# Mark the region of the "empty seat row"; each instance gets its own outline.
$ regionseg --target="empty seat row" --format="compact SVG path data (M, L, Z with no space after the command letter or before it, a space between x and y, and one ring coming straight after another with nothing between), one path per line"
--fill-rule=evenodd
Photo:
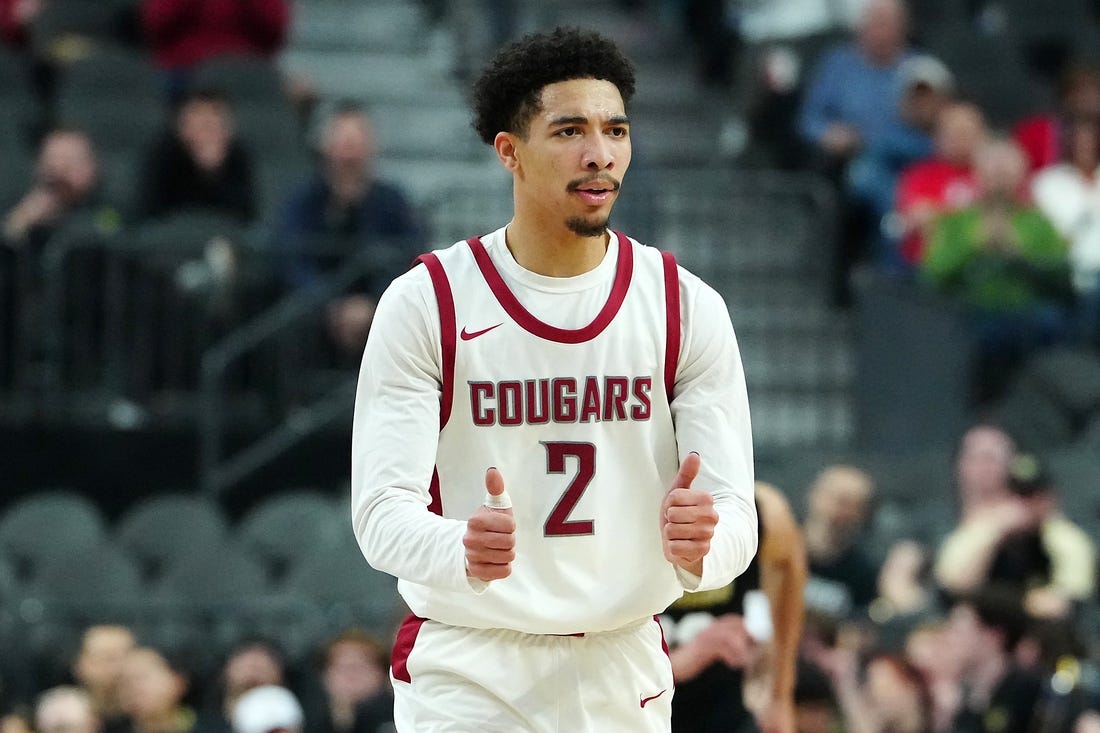
M148 589L159 583L179 583L179 590L193 597L239 596L243 593L277 590L291 575L321 597L355 596L357 583L343 581L349 590L330 592L317 585L340 571L343 556L349 559L348 574L371 572L355 545L349 519L328 496L304 490L274 495L254 506L239 521L232 524L219 505L201 496L173 493L154 495L136 503L114 522L107 521L91 498L73 491L55 490L37 492L13 503L0 516L0 555L13 570L15 584L26 584L48 594L68 593L62 586L65 578L91 595L110 596L95 591L95 584L65 569L96 566L117 568L117 580L101 579L119 591ZM234 570L240 585L213 590L220 580L212 577L204 588L199 578L206 572L223 576ZM312 569L331 562L332 573L321 573L321 581L309 576Z
M332 498L313 491L296 491L272 496L256 505L236 522L231 522L219 505L196 495L162 494L138 502L112 523L87 496L64 490L49 490L18 499L0 514L0 648L6 648L5 634L19 634L29 656L48 666L57 666L70 655L81 630L92 623L111 622L128 624L149 642L178 647L209 662L243 638L262 634L277 640L291 659L305 658L323 638L352 626L365 627L385 639L405 612L392 577L374 570L365 562L355 542L347 514Z

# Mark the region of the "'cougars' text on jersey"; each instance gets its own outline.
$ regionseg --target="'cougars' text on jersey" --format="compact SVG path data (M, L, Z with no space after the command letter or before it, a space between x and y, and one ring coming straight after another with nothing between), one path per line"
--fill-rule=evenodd
M588 376L581 385L575 377L564 377L497 381L469 381L472 423L476 426L512 426L554 423L580 423L622 420L644 421L650 419L652 410L651 397L653 377Z

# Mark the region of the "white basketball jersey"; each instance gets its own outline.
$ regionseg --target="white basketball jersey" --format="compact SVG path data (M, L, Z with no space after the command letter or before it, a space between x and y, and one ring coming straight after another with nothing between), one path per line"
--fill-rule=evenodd
M662 611L684 592L671 564L663 557L658 509L676 473L679 461L669 404L680 348L679 280L674 259L617 233L609 245L618 248L616 270L608 299L593 321L578 329L560 329L535 318L510 291L481 241L475 238L421 257L432 279L440 311L443 377L440 430L430 510L464 521L483 503L485 470L493 465L500 470L513 503L516 525L516 557L510 578L491 582L482 594L461 593L400 581L400 590L414 614L452 625L562 634L610 630Z

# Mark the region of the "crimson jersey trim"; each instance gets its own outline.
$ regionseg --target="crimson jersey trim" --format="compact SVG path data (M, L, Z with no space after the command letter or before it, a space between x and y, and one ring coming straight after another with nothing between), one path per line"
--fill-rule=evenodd
M437 301L440 319L442 363L440 412L440 431L448 423L452 408L456 351L457 327L453 296L448 279L442 265L435 254L427 253L418 257L417 261L425 265L431 278ZM429 489L430 500L428 510L442 517L443 513L438 471L434 469Z
M452 407L454 382L457 330L455 308L452 291L444 269L437 256L433 252L418 256L418 260L427 267L435 292L440 318L442 362L442 391L440 409L440 431L448 423Z
M681 343L680 293L677 263L673 254L668 252L661 252L664 277L664 286L666 305L666 338L664 372L664 377L666 396L670 404L673 398L675 379Z
M615 232L619 246L618 262L614 281L606 303L591 323L578 329L565 329L553 326L542 321L529 312L519 301L508 287L479 238L474 237L467 240L481 273L500 304L512 319L529 333L544 339L561 343L574 344L585 342L597 337L611 322L623 304L630 284L633 270L633 250L630 241L621 233Z

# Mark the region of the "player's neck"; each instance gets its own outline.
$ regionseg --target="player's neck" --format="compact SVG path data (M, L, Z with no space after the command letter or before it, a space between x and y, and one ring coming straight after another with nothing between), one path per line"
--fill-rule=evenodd
M516 218L506 228L506 244L517 263L526 270L548 277L570 277L579 275L594 269L601 263L606 253L610 238L606 231L594 237L582 237L562 226L555 232L548 227L528 225Z

